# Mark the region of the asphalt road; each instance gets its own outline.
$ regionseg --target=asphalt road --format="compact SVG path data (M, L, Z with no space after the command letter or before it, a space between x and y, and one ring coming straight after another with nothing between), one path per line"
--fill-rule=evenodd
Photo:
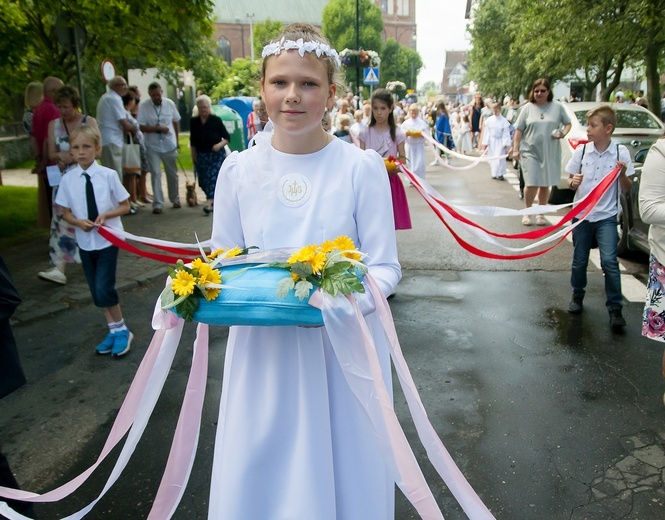
M498 520L613 519L651 520L665 518L665 434L660 345L640 337L642 303L631 296L624 309L628 325L624 334L610 333L604 302L602 273L591 265L584 315L570 316L567 312L571 247L567 242L541 258L515 262L478 259L463 251L412 188L407 189L415 229L398 233L398 244L405 275L391 306L404 353L430 418L447 449ZM42 493L72 478L95 462L151 337L150 316L164 279L164 267L122 253L119 268L123 311L137 338L132 353L119 361L93 355L93 349L106 328L98 310L91 306L79 267L68 270L69 284L61 288L36 279L36 272L46 266L45 242L38 239L2 252L14 274L25 303L16 316L15 331L30 383L0 402L0 439L20 482L27 489ZM187 327L164 391L138 447L122 477L86 518L145 519L159 484L181 404L190 365L194 326ZM209 373L198 451L190 480L174 519L205 519L227 328L212 328ZM456 204L522 206L510 182L491 181L486 166L462 172L428 167L428 178L441 194ZM181 241L193 241L192 230L207 239L211 224L199 208L183 208L155 216L145 210L124 220L128 232ZM466 518L427 460L409 417L402 394L396 389L395 408L446 519ZM73 513L95 498L103 487L119 449L74 496L54 505L38 505L39 518L54 519ZM645 257L636 254L631 261L623 261L625 278L634 280L638 292L647 270ZM482 219L489 227L515 233L522 229L518 218ZM399 490L396 495L396 520L418 518Z

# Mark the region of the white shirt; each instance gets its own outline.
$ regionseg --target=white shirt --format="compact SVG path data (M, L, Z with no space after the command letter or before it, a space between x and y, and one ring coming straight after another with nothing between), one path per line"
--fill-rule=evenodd
M564 170L570 174L583 173L583 180L575 192L574 201L578 201L598 185L607 174L616 167L618 161L624 162L627 167L626 176L632 176L635 172L628 149L622 145L618 145L618 158L617 154L617 143L612 142L604 152L600 153L596 150L594 143L590 142L585 145L578 146ZM618 181L611 185L586 218L589 222L596 222L618 215L619 201ZM582 152L585 147L584 157L582 160Z
M120 181L116 171L94 162L86 171L90 176L93 187L98 213L102 214L113 210L122 202L129 198L129 194ZM86 178L83 174L84 170L79 166L75 168L62 177L57 193L55 202L59 205L70 209L74 217L78 219L88 219L88 213L86 194ZM112 244L98 234L97 229L87 232L79 227L75 227L76 239L80 249L88 251L99 250L108 247ZM120 217L116 217L105 220L105 225L112 228L122 230L123 228Z
M156 106L150 98L140 103L138 114L138 121L140 125L154 126L158 125L163 126L167 126L169 130L167 134L151 132L144 132L145 143L147 147L158 152L170 152L177 148L176 136L173 127L173 122L178 122L181 118L174 102L168 98L163 97L161 105Z
M102 95L97 106L97 120L102 138L102 145L114 144L119 146L123 146L124 140L124 133L120 121L126 117L126 111L123 105L121 96L113 90L110 90Z

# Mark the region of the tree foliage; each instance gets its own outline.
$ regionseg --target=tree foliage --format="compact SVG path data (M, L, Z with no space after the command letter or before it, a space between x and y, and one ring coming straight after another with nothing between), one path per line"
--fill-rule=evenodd
M66 82L76 83L76 64L74 55L63 49L57 38L55 26L58 15L67 14L71 22L86 28L87 42L81 53L81 66L85 85L96 85L95 97L104 91L100 71L101 60L106 59L113 61L119 73L125 74L128 69L156 67L162 69L194 68L198 59L210 52L212 47L208 39L212 32L212 26L209 18L214 2L210 0L143 0L139 2L127 2L123 0L61 0L57 3L27 0L0 0L0 23L3 27L3 37L0 43L0 88L3 94L0 109L5 118L16 118L16 112L22 110L21 96L25 85L31 81L40 81L48 75L58 76Z
M665 0L516 0L479 0L476 5L474 22L470 29L473 47L469 54L469 78L476 82L484 93L498 95L524 93L536 77L547 77L552 81L569 79L581 82L585 90L585 98L590 99L599 85L601 99L608 100L621 81L621 75L627 66L645 69L648 83L650 107L656 111L660 105L659 71L662 67L665 48Z
M279 21L272 21L269 19L265 20L267 21L256 23L253 27L254 48L255 58L260 58L263 47L269 43L277 37L283 29L283 24Z
M334 48L340 51L346 48L357 49L356 32L356 0L330 0L323 10L322 21L322 32ZM383 21L380 8L375 5L371 0L358 0L359 34L360 49L371 50L381 53L382 41ZM353 68L347 68L345 80L349 84L356 84L357 71Z
M212 92L211 97L215 103L224 97L241 96L250 96L259 97L260 90L261 61L248 58L238 58L229 66L225 63L226 68L223 72L223 80L218 83Z
M408 89L415 89L418 74L423 65L421 57L415 49L403 46L397 43L396 39L388 39L383 46L381 53L381 71L380 78L382 86L391 81L400 81L404 83Z

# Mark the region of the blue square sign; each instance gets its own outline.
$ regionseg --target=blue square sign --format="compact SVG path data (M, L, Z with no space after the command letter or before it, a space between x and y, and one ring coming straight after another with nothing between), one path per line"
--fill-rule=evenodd
M363 80L364 85L377 85L380 83L379 78L379 67L369 67L364 69Z

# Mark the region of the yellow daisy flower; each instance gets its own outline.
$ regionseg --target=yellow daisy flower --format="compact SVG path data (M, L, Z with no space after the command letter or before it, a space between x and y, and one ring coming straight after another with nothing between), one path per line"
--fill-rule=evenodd
M200 269L202 265L208 265L200 258L196 258L192 263L191 267L194 269Z
M309 262L313 259L317 252L318 246L316 245L308 245L293 254L287 261L287 263L292 264L298 262Z
M242 249L236 246L228 250L225 254L225 258L230 258L238 256L242 253Z
M317 252L314 256L309 263L311 264L313 273L317 274L321 272L325 265L327 259L327 255L322 252Z
M324 253L328 253L337 247L333 241L327 240L321 244L320 248Z
M203 284L211 280L208 278L212 275L213 270L210 265L206 263L202 263L198 268L199 280L197 282ZM218 272L216 270L213 271Z
M174 293L179 296L187 296L192 294L194 290L196 284L196 280L194 276L186 271L182 270L177 272L176 277L172 282L172 288Z
M357 253L349 252L351 250L356 250L356 247L352 239L343 235L336 238L333 242L338 250L343 251L347 251L343 255L344 257L349 258L356 260L361 260L361 255Z
M207 255L209 259L213 260L214 259L225 251L225 250L221 248L212 252Z
M300 276L297 274L292 272L291 275L291 277L294 282L298 282L300 280Z
M205 293L205 297L207 301L211 301L217 298L221 291L219 288L206 288Z

